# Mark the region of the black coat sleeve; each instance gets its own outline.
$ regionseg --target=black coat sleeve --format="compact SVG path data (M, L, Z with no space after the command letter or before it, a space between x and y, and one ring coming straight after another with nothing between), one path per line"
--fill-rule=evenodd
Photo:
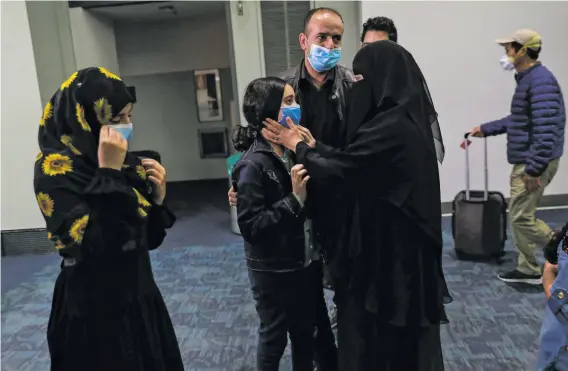
M372 168L380 170L383 164L393 157L405 146L403 136L401 132L403 126L397 119L397 112L389 112L366 123L359 128L344 150L334 150L327 146L318 147L316 141L316 148L313 149L303 142L299 142L296 148L296 158L299 163L303 164L312 178L320 183L327 183L342 186L351 180L358 179L356 175L361 175L361 171L366 168Z
M316 141L315 149L320 155L325 157L329 154L332 153L340 151L320 141Z
M164 206L153 204L149 214L147 229L147 238L148 248L151 250L155 249L161 245L166 236L166 230L170 228L175 224L176 218L172 212Z
M244 239L250 243L255 243L269 238L275 231L288 228L293 224L305 221L305 211L303 206L297 198L291 193L282 199L271 204L267 204L265 200L265 196L262 173L252 162L244 161L235 166L233 173L233 179L237 185L238 198L237 207L239 228Z

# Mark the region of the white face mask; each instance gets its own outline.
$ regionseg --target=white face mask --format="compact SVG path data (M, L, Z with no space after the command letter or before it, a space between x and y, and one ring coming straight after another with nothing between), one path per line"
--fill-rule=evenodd
M514 69L515 67L513 63L513 62L509 56L505 55L500 60L500 64L503 70L508 71L510 71Z

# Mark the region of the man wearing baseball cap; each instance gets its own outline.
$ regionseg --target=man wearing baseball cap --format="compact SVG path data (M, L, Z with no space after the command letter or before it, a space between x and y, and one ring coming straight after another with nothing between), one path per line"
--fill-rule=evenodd
M560 237L549 226L534 216L545 187L551 182L559 167L559 160L563 153L566 117L564 99L558 82L550 70L538 61L543 41L541 36L533 30L522 29L507 37L495 41L505 48L506 55L501 58L500 63L502 68L507 71L516 70L515 79L517 83L511 106L511 113L507 117L473 128L472 135L478 137L486 137L507 133L507 154L509 163L513 165L510 182L509 218L513 237L519 253L517 268L511 271L499 274L499 280L510 283L525 283L537 285L542 284L541 270L535 256L536 246L543 247Z

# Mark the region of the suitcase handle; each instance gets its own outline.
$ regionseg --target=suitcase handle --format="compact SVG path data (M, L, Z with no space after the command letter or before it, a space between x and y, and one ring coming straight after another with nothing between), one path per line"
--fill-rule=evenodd
M465 168L466 174L466 200L471 200L470 193L470 177L469 154L469 148L468 139L472 133L468 132L464 134L465 143L465 150L466 164ZM488 172L487 139L483 137L484 147L484 201L488 201Z

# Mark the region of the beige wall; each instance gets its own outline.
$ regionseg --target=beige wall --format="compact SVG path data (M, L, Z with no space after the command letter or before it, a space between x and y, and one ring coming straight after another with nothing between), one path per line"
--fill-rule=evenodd
M74 50L76 65L76 69L81 69L94 66L99 66L104 67L116 74L120 74L116 45L113 22L93 15L87 11L81 8L73 8L69 9Z
M35 157L39 150L37 140L39 121L42 111L36 68L26 6L23 1L1 1L1 51L2 55L1 74L1 93L2 97L1 122L1 176L1 207L0 222L2 230L41 228L46 226L35 199L33 187L33 170Z
M28 21L33 45L33 49L42 104L48 101L59 86L76 68L69 14L69 8L67 2L59 1L26 1L25 4L27 9Z
M360 46L360 33L362 29L362 24L360 18L360 1L332 1L334 0L322 1L317 0L313 2L313 7L328 7L336 10L343 16L345 28L342 49L342 57L340 63L352 69L352 61Z
M568 34L568 2L524 2L522 7L515 2L446 2L366 1L361 3L361 15L363 19L380 15L393 18L399 33L399 42L413 54L426 78L438 113L446 150L446 156L440 172L442 201L451 201L457 192L465 188L464 151L458 146L465 132L473 127L508 115L516 83L512 72L505 72L500 68L499 61L505 50L493 41L507 35L520 28L530 27L538 31L543 37L543 49L540 59L554 73L565 93L564 97L568 107L568 78L566 38ZM488 139L489 166L489 188L509 194L509 175L511 167L507 162L506 147L506 136L501 136ZM470 153L472 188L483 189L483 144L474 140ZM568 162L565 157L554 180L546 189L545 194L566 194L568 187ZM568 144L568 129L566 133Z

